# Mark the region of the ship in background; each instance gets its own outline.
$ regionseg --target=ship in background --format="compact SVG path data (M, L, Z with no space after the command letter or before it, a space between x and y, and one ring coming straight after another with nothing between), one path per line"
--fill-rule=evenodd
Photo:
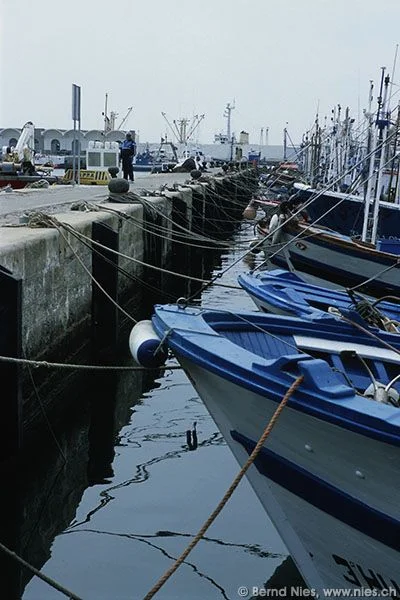
M168 163L174 162L172 145L176 146L177 162L185 156L201 153L210 160L227 162L245 160L265 162L266 161L275 161L290 160L295 157L296 152L294 148L285 146L285 137L282 145L270 145L268 141L268 127L261 129L259 144L250 144L249 134L243 129L238 136L232 131L231 120L234 104L227 103L224 114L227 120L226 131L215 134L213 143L205 144L198 141L195 136L198 132L198 128L205 115L198 115L190 119L183 117L170 122L166 114L162 113L169 122L169 134L164 133L160 138L161 141L140 141L139 131L130 130L135 134L137 146L137 154L150 153L153 157L165 155ZM53 163L54 168L61 168L64 160L64 168L68 168L74 153L81 156L81 166L84 167L85 153L88 148L89 141L114 142L121 142L127 132L121 127L125 126L133 108L129 107L121 122L116 124L118 113L114 111L108 112L108 99L107 95L103 114L104 124L102 129L81 130L74 133L73 129L49 128L39 128L35 126L33 144L33 150L39 164ZM23 128L6 127L0 129L0 148L15 146ZM142 159L142 171L145 164Z

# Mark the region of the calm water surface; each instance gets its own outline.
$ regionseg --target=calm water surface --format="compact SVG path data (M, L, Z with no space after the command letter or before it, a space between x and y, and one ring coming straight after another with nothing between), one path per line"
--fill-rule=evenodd
M66 469L55 471L54 483L36 511L27 547L45 545L42 571L86 600L134 600L143 598L186 547L223 496L239 469L210 416L183 372L170 370L144 382L138 374L111 375L91 393L91 413L84 413L64 441L64 449L74 474L68 474ZM190 600L237 599L239 586L263 586L288 553L246 480L240 485L218 518L184 563L155 596L161 600ZM202 294L202 305L253 310L254 306L243 290L213 286ZM26 585L22 600L54 600L64 597L35 576ZM237 274L250 267L241 260L219 281L237 285ZM197 450L189 451L186 444L186 430L190 429L196 421L199 443ZM221 256L215 272L222 271L242 254L242 249ZM253 236L252 229L243 224L243 229L234 236L235 242L243 244ZM109 414L108 396L115 396L116 410Z

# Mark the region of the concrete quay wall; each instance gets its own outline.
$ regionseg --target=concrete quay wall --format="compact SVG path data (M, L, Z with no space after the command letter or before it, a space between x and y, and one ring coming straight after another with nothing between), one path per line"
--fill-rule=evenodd
M194 215L202 215L203 229L206 234L210 216L215 217L220 204L225 218L231 202L234 219L239 213L238 204L243 206L247 203L256 184L255 174L245 171L182 186L176 185L154 195L138 198L134 203L104 202L97 204L98 210L89 212L78 210L50 214L60 223L71 226L76 232L89 238L84 243L64 227L50 227L34 219L26 226L4 226L0 228L0 266L21 283L20 332L20 356L31 360L82 364L93 361L93 350L102 340L95 332L105 328L105 344L109 344L114 334L109 328L117 328L119 311L104 293L104 289L116 303L123 306L130 300L129 313L135 320L140 312L141 285L137 282L143 277L144 266L136 260L163 268L173 250L175 256L185 258L186 248L184 244L172 244L172 232L180 226L191 230ZM58 408L60 387L69 386L77 375L75 371L39 368L33 370L24 368L18 371L18 379L11 373L14 392L10 397L10 406L19 398L19 409L12 408L9 421L16 429L30 430L43 419L42 411ZM116 248L120 255L106 252L106 260L90 247L90 240L98 238L96 227L104 228L106 235L101 243L108 247L107 234L113 240L110 246ZM152 221L163 228L163 238L149 233L148 223ZM93 282L94 272L100 274L102 290ZM99 308L94 300L96 294L106 300ZM115 266L133 276L134 281L123 275ZM7 354L3 343L0 354L13 356L12 352ZM103 322L97 323L98 314ZM116 263L110 267L106 261ZM82 189L82 202L85 195Z
M65 229L33 227L2 228L0 251L0 264L12 273L14 277L22 280L21 337L22 357L37 361L83 364L92 360L95 347L104 343L98 333L105 326L108 331L108 325L117 328L119 309L106 299L107 311L100 310L103 319L109 319L109 323L97 323L95 315L94 294L104 297L93 279L94 268L97 252L90 247L90 242L94 237L94 227L100 224L115 234L119 253L142 262L146 260L145 251L146 233L137 223L143 224L144 209L141 204L125 204L103 203L99 212L74 211L52 214L57 220L74 228L76 232L88 238L86 244ZM42 418L42 409L37 399L38 393L47 411L56 407L63 387L70 386L78 374L74 371L43 369L23 370L20 382L22 399L22 411L23 430L29 429ZM100 283L116 304L120 304L119 296L127 296L132 285L129 279L116 274L115 285L107 290L107 280ZM136 278L141 278L143 265L120 256L116 258L117 265ZM172 211L172 203L166 198L156 198L151 202L168 217ZM132 221L107 211L108 208L133 218ZM110 343L106 333L104 344ZM168 253L168 248L164 247L165 257ZM32 385L32 374L34 378L34 389ZM164 226L169 227L167 219Z
M22 309L22 334L24 354L31 359L38 360L55 353L56 348L63 346L66 338L89 323L91 316L92 288L92 250L73 235L64 229L27 227L25 228L3 228L0 249L0 263L16 277L23 280ZM93 223L98 222L103 223L119 233L120 252L143 261L143 230L132 226L129 222L113 214L103 211L86 213L69 211L71 212L52 215L58 220L71 226L79 233L91 240ZM140 220L143 220L143 206L136 204L123 206L119 210ZM122 266L130 272L139 275L140 267L125 258ZM116 208L114 204L104 204L105 208Z

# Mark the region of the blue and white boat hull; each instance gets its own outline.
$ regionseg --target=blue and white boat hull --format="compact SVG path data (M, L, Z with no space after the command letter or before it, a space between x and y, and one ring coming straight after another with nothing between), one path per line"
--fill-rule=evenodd
M249 470L247 476L260 501L287 547L309 587L317 591L323 599L323 588L368 588L374 578L383 589L394 587L400 595L399 563L400 533L398 497L393 492L393 481L399 482L399 451L384 443L380 444L326 422L318 420L287 407L282 413L260 457ZM244 464L278 405L274 400L259 396L200 368L194 363L177 356L240 465ZM385 525L385 535L380 541L373 537ZM374 530L363 531L375 515ZM361 513L363 522L357 522Z
M369 377L355 369L350 356L342 351L355 351L373 366L384 381L400 371L399 342L392 350L380 346L379 340L369 342L369 336L333 319L311 323L298 319L258 313L235 314L201 309L161 306L154 309L153 326L160 339L164 339L188 375L240 465L244 465L289 386L299 374L304 374L303 382L284 409L255 462L247 472L248 479L287 547L310 589L324 598L326 589L366 589L394 590L400 595L400 513L398 499L400 483L400 408L379 402L354 392L352 385L364 390ZM346 364L353 385L348 384L342 374ZM311 356L316 354L329 357L328 362Z
M238 278L238 282L249 295L260 310L277 314L297 316L303 318L323 318L329 312L335 311L339 314L343 314L350 317L352 312L355 318L359 318L358 307L361 314L363 306L370 305L370 317L376 310L375 315L379 315L391 322L394 327L386 326L395 333L400 322L400 305L383 300L377 301L373 298L358 294L353 294L340 290L335 290L309 283L301 278L296 274L282 269L276 269L269 271L262 271L255 273L241 273ZM369 325L364 321L365 326Z

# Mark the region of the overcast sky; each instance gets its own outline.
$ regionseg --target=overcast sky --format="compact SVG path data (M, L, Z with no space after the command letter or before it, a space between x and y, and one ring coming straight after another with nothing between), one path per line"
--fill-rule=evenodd
M165 112L170 121L205 114L197 133L200 143L212 143L215 132L226 131L227 120L223 115L226 104L235 102L232 118L232 132L248 131L253 145L260 142L261 128L269 128L269 144L281 144L285 125L293 142L297 143L314 120L317 108L322 118L337 104L350 107L355 119L367 105L369 81L374 80L378 89L381 67L385 65L391 75L395 62L394 83L400 84L400 56L395 60L397 44L400 40L400 0L53 0L1 0L1 48L0 127L20 127L29 119L38 127L72 128L71 105L72 82L82 87L81 129L103 128L104 97L108 92L108 109L118 112L117 127L132 105L132 111L123 128L139 130L140 140L156 142L169 129L160 112Z

